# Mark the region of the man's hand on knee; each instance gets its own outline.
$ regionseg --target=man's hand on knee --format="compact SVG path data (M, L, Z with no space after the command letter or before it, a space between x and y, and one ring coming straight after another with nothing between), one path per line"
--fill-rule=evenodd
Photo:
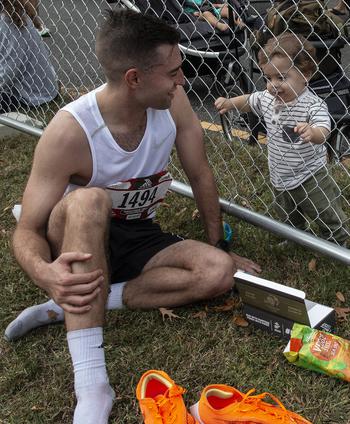
M58 304L68 313L82 314L88 312L91 308L91 303L98 295L101 290L101 284L104 282L103 271L99 269L93 271L77 273L72 273L72 263L84 262L92 258L90 254L79 252L67 252L61 254L57 259L48 265L46 273L42 275L42 282L41 286L50 296Z

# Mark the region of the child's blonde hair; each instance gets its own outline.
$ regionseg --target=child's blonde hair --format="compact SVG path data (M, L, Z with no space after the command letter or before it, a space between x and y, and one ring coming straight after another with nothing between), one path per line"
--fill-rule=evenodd
M293 33L286 32L278 36L269 39L263 48L259 51L258 56L259 64L263 65L272 60L273 57L277 57L288 58L293 64L303 75L310 73L311 75L315 73L317 69L316 51L313 45L301 35L298 36Z

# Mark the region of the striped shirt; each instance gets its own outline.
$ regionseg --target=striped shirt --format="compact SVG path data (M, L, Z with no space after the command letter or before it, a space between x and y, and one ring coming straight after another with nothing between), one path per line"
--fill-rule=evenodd
M297 133L292 130L298 122L307 122L313 127L324 127L330 130L331 126L327 106L322 99L305 89L294 101L287 103L281 103L266 90L251 94L248 101L253 113L264 118L267 130L268 150L268 161L271 183L278 190L290 190L299 186L327 163L325 144L304 143Z

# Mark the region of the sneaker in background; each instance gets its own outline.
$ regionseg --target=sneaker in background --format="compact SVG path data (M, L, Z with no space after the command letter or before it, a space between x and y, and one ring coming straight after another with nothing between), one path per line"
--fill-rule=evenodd
M50 29L44 25L42 25L40 29L38 28L37 27L37 31L41 37L50 37L51 33L50 35Z
M198 424L187 411L182 396L185 390L176 384L165 372L157 370L150 370L143 374L137 386L136 394L144 420L144 424Z
M277 398L268 393L263 393L259 395L252 395L253 389L244 394L232 387L224 385L210 385L205 388L202 393L199 402L190 408L191 415L197 420L199 424L240 424L244 423L275 424L313 424L297 414L287 410ZM277 404L275 405L263 401L265 397L269 397Z

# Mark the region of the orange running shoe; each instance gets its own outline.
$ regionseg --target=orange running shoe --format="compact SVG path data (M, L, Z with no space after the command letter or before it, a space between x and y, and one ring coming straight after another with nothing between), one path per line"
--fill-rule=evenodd
M137 386L136 393L144 420L144 424L198 424L187 411L182 396L186 390L175 384L165 372L157 370L150 370L143 374Z
M277 398L268 393L263 393L259 395L251 395L256 390L253 389L244 394L232 387L224 385L210 385L205 388L202 393L199 402L190 408L191 415L197 420L199 424L253 424L257 423L262 424L313 424L297 414L287 410ZM262 400L268 396L278 405L273 405Z

